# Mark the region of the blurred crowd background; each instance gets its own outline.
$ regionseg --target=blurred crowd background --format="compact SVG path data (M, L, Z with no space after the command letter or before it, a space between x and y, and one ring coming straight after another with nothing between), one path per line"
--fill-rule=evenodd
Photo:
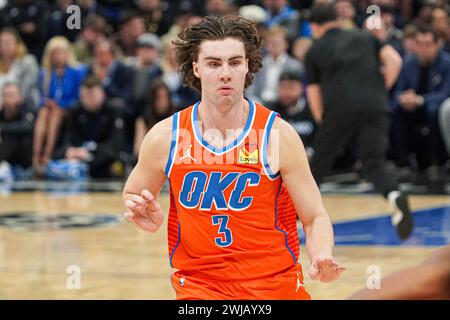
M313 154L314 134L317 126L310 112L306 95L305 55L314 41L308 18L312 4L328 0L191 0L173 1L151 0L60 0L56 1L2 0L0 7L0 179L59 178L124 178L136 162L140 145L145 134L155 123L196 102L200 97L199 93L183 85L177 69L172 42L182 29L199 21L206 15L238 14L255 21L263 39L264 53L264 67L256 76L253 85L246 90L245 95L279 112L299 133L309 155ZM341 28L350 29L356 28L365 29L381 42L391 44L403 59L401 74L389 93L391 114L390 149L386 155L394 173L408 181L419 174L433 180L449 174L450 131L450 6L447 0L335 0ZM342 150L334 166L335 172L359 170L351 145ZM81 28L72 30L66 26L71 14L66 11L70 5L78 5L81 15ZM377 11L366 10L372 5L379 9L379 28L372 28L369 20Z

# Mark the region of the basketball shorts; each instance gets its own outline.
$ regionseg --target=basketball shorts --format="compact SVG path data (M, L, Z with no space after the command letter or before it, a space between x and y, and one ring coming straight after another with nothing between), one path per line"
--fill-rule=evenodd
M311 300L310 296L305 289L301 265L297 263L286 271L269 277L243 281L225 281L207 279L184 274L181 270L174 272L171 276L171 282L176 294L176 300Z

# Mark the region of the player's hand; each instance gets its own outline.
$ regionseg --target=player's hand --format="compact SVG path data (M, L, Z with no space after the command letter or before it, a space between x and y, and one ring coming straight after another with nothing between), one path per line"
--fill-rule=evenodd
M129 199L125 201L125 206L126 210L123 216L128 220L132 222L140 228L148 232L153 233L159 229L162 224L164 216L164 213L160 205L156 201L154 197L151 192L145 189L142 192L140 196L134 195Z
M321 256L314 258L310 266L308 271L309 275L312 280L319 280L322 282L330 282L336 280L346 269L345 267L341 266L336 262L334 261L333 257L328 255L329 256Z

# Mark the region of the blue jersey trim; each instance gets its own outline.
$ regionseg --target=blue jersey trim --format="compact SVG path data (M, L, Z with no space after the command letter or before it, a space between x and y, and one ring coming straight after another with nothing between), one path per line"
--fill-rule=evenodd
M170 256L170 265L173 269L173 265L172 260L177 248L178 248L179 244L180 244L181 234L181 230L179 220L178 221L178 241L173 250ZM177 214L177 218L178 220L178 216Z
M278 114L279 113L273 112L269 115L269 119L264 133L262 151L262 159L263 165L270 179L274 179L278 177L280 173L281 172L273 173L268 162L267 157L267 151L268 141L270 136L270 132L274 121Z
M208 142L204 140L197 125L198 119L198 114L197 116L199 101L194 105L192 112L192 123L194 131L195 138L199 141L201 145L210 151L217 155L220 155L228 151L241 144L250 131L255 115L256 108L254 103L251 99L245 98L249 103L250 108L249 109L249 113L244 129L238 137L232 142L224 148L217 148L208 144Z
M285 236L285 243L286 247L292 256L294 261L294 264L296 264L298 259L297 258L293 251L290 248L288 244L288 236L286 232L278 227L277 225L278 209L278 200L281 189L282 183L280 180L280 183L276 198L275 203L275 227L278 231L282 232Z
M179 118L179 114L178 112L173 115L172 132L172 137L168 160L164 171L166 176L168 177L170 173L171 169L173 165L173 161L175 156L175 151L178 138L178 128Z

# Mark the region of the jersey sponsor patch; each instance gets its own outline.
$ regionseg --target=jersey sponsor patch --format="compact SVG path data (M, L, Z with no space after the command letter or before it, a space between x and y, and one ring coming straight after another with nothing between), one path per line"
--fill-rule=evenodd
M238 161L236 161L240 164L258 164L258 158L259 160L258 153L258 148L256 144L247 144L240 149L239 148Z

